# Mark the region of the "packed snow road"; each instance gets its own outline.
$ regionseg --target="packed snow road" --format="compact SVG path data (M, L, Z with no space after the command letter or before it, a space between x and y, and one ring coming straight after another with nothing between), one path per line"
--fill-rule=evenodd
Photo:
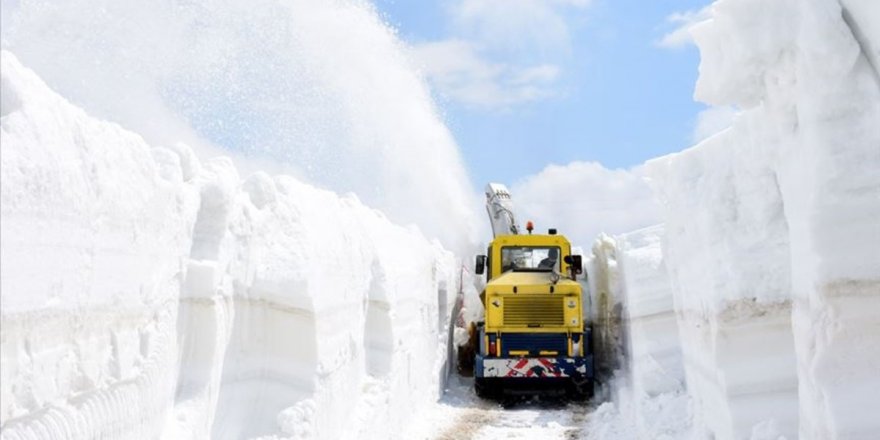
M556 400L542 401L537 399L502 404L494 401L480 399L474 394L472 379L455 376L450 379L445 395L436 405L426 420L414 424L414 430L406 438L433 440L472 439L477 440L500 439L577 439L586 438L586 431L590 415L595 408L590 404Z

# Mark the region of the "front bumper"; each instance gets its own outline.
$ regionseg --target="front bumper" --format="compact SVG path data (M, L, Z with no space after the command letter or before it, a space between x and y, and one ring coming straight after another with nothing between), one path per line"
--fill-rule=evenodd
M480 377L517 378L561 378L592 379L593 373L592 356L578 357L513 357L501 358L476 355L475 376Z

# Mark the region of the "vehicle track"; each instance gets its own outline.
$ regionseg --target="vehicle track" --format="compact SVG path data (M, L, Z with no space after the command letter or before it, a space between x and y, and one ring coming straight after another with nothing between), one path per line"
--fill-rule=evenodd
M557 400L543 400L535 398L517 401L508 401L501 403L480 399L473 394L471 379L454 377L450 379L450 383L446 393L430 416L427 427L434 427L434 434L428 433L415 438L443 440L456 440L463 439L482 440L505 439L530 439L534 438L576 440L583 438L588 416L593 408L587 404Z

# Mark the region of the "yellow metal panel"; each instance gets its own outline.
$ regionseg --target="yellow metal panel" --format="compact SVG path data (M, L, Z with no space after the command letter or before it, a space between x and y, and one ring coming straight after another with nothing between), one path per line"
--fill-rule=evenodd
M541 355L554 355L552 356L558 355L558 351L552 350L542 350L538 353Z
M527 350L512 350L508 353L511 355L516 356L525 356L529 355L529 351Z
M486 328L489 332L562 333L580 332L583 326L582 317L581 295L539 294L495 294L487 297Z
M486 298L485 310L486 318L486 327L488 331L491 328L494 331L500 324L502 322L504 297L499 295L487 295Z
M507 272L489 281L486 287L487 291L493 293L514 293L514 287L516 287L516 293L551 293L551 286L553 294L564 294L579 293L581 290L580 284L565 277L565 275L560 275L556 283L552 282L552 272Z
M549 272L511 272L501 273L501 248L507 246L552 246L559 247L561 251L560 258L571 254L571 245L564 236L536 234L532 235L502 235L495 238L490 247L491 268L490 279L481 297L484 301L486 332L556 333L565 333L580 332L582 328L582 289L580 284L567 278L568 265L561 261L561 274L557 276ZM569 353L573 349L569 339Z

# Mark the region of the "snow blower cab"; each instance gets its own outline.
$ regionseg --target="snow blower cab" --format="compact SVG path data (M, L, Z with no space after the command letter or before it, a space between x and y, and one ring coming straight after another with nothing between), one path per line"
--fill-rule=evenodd
M474 353L475 390L479 396L494 397L503 394L539 394L552 391L565 391L577 398L590 398L593 387L593 367L591 347L591 326L584 320L583 291L577 280L583 269L580 256L571 254L571 242L551 228L547 234L534 234L531 221L527 226L528 234L520 234L513 215L509 194L502 184L490 184L487 188L487 206L495 235L485 255L477 256L475 269L478 274L486 274L487 284L480 296L485 309L484 319L473 327L471 337Z

